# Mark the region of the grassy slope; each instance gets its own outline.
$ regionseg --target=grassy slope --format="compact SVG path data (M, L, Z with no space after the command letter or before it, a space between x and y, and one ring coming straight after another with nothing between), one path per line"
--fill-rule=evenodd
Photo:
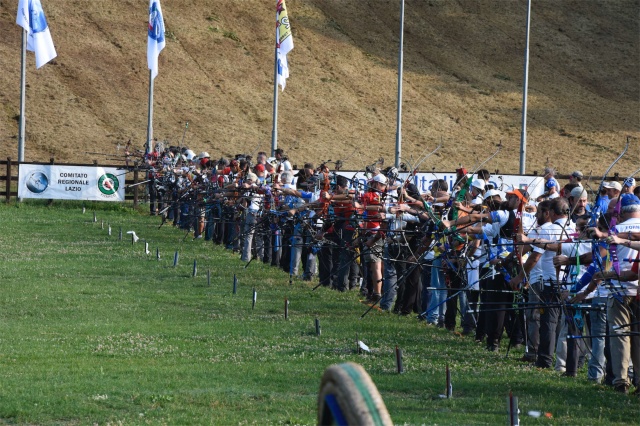
M509 148L490 167L512 172L517 171L520 122L525 1L431 0L407 3L406 13L403 151L406 157L414 157L443 138L447 147L431 165L443 170L472 162L500 139ZM640 67L638 0L543 1L535 1L532 16L528 170L541 169L548 160L566 172L575 167L598 174L620 149L627 134L638 135L639 88L637 71ZM287 1L294 32L295 49L290 56L291 77L280 103L280 145L288 150L294 162L336 158L357 152L345 165L356 170L381 155L391 158L395 139L395 108L398 1L384 0ZM27 160L46 160L50 154L61 160L88 161L97 157L84 151L114 152L116 143L132 138L138 148L145 138L148 73L145 64L147 6L132 0L88 2L79 0L48 0L45 7L59 56L53 64L36 71L30 55L28 69ZM269 148L272 110L273 10L271 3L255 0L232 1L176 0L163 3L169 38L167 49L160 55L160 73L155 86L155 136L178 143L186 119L191 123L186 142L197 151L205 149L215 155ZM19 66L19 32L15 24L15 3L0 0L0 53L4 59L0 65L0 155L16 157ZM638 144L619 167L626 172L638 162ZM578 151L586 155L565 166L566 153ZM470 148L467 157L460 154L461 143Z
M376 383L396 424L497 424L505 422L505 397L510 389L520 398L521 418L531 424L550 424L549 420L528 418L525 413L531 409L552 412L555 424L627 424L637 414L637 400L588 383L582 373L577 380L523 367L514 359L521 355L515 350L507 361L503 354L488 354L470 340L405 318L373 312L363 320L358 319L364 308L354 293L340 294L322 289L312 292L309 283L296 282L292 288L283 272L254 263L245 271L236 256L201 241L183 240L183 234L172 228L157 229L157 220L129 212L97 211L98 223L93 223L90 209L84 216L79 208L46 208L39 203L16 206L0 205L0 220L3 224L0 309L0 423L55 424L250 424L315 423L316 397L322 371L331 364L351 360L363 364ZM162 253L160 262L142 253L143 246L116 239L119 227L134 230ZM444 391L444 364L452 366L454 399L444 400L436 397ZM393 348L397 345L404 350L405 375L396 375ZM355 333L373 349L370 355L354 354ZM283 320L283 304L285 296L291 301L290 321ZM238 295L231 295L233 273L239 277ZM321 319L322 336L314 336L314 318ZM102 220L114 226L111 238L100 226ZM172 267L173 251L180 250L179 268ZM193 259L198 259L199 277L191 277ZM212 287L206 287L205 269L212 270ZM251 311L252 287L258 293L256 309Z

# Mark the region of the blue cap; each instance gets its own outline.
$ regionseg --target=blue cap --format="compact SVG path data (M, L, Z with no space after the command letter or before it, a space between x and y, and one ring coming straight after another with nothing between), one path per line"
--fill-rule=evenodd
M640 199L636 196L632 194L623 194L621 197L621 207L624 207L634 205L640 205Z

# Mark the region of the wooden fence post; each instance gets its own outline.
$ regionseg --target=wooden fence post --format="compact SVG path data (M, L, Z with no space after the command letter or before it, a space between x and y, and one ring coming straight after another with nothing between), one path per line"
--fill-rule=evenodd
M134 197L133 206L135 209L138 205L138 197L139 195L137 182L138 184L138 170L137 165L134 171Z
M11 176L12 170L11 157L7 157L6 172L6 181L5 196L5 200L8 204L10 202L11 188Z

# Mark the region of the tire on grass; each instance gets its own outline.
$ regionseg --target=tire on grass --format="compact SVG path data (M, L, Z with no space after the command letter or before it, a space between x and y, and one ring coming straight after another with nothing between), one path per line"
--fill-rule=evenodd
M375 385L363 367L357 364L349 362L330 366L326 369L322 378L318 400L318 425L325 425L377 425L384 426L393 424L382 398Z

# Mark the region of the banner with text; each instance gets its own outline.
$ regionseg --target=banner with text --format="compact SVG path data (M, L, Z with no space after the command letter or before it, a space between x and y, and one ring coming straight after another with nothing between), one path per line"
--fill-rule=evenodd
M19 164L19 177L18 198L25 198L106 201L125 201L125 177L122 172L115 168L55 165L41 165Z
M517 188L527 190L530 195L530 199L533 200L545 192L543 177L522 175L503 175L492 175L488 183L493 185L495 188L506 192ZM432 184L436 179L441 179L447 182L450 191L452 190L456 180L456 173L440 173L438 172L432 173L419 172L411 179L421 193L429 191ZM366 186L367 179L364 173L360 172L353 172L341 171L337 173L351 179L356 179L359 183L360 190ZM403 181L407 179L408 173L400 173L399 179ZM355 186L352 182L351 187Z

